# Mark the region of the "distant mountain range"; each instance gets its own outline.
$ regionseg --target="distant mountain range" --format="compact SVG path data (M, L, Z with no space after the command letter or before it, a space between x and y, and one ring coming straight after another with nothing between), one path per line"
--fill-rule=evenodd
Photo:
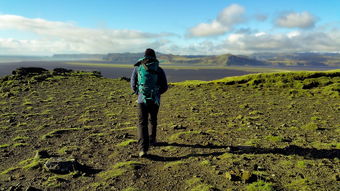
M340 53L255 53L250 56L250 58L265 61L273 65L286 66L325 66L340 67Z
M268 65L268 63L251 58L243 56L237 56L229 54L219 55L207 56L201 55L195 56L197 55L177 55L157 53L157 57L161 64L165 64L188 65L206 65L229 66L234 65L243 66L247 65L258 66L263 66ZM134 63L143 56L143 53L112 53L103 57L104 60L114 63L125 64L129 64Z
M256 53L249 55L234 55L230 54L216 55L177 55L158 53L156 54L161 64L170 64L190 66L276 66L321 67L327 66L334 67L340 67L340 53ZM143 53L110 53L108 54L56 54L51 57L27 56L0 56L0 62L31 61L46 61L50 60L55 61L76 61L101 62L119 64L134 64L139 58L143 57Z
M242 55L222 54L224 55L178 55L166 54L158 53L158 58L162 64L190 65L200 65L233 66L311 66L315 67L324 66L340 67L340 53L293 53L289 54L281 53L258 53L246 56ZM143 56L143 53L111 53L104 56L103 60L114 63L125 64L129 64L133 63L137 60Z

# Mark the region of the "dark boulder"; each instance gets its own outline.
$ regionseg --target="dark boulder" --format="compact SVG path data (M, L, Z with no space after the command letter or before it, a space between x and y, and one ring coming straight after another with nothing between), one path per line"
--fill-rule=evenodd
M130 82L131 79L127 77L123 76L124 77L120 77L119 80L124 81Z
M79 163L74 159L55 158L50 158L44 165L44 169L45 169L50 172L58 174L66 174L75 171L79 171L81 167L81 164Z
M45 68L35 67L22 67L18 68L16 70L12 71L12 74L18 76L26 76L37 75L42 74L48 71L49 70L43 69Z
M53 70L53 75L65 75L65 74L73 72L74 71L70 69L60 68L56 68L54 69Z

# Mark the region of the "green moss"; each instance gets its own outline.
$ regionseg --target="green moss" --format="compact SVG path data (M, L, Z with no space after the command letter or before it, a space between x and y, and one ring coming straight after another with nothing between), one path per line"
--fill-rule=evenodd
M312 117L311 118L312 121L317 121L321 120L321 118L316 116L314 116Z
M57 151L59 154L69 154L75 151L79 151L80 149L80 147L78 146L65 146L63 147Z
M11 146L10 144L2 144L1 146L0 144L0 148L7 148Z
M254 146L258 145L261 141L260 139L254 138L255 139L250 139L245 142L244 144L247 146Z
M274 191L273 184L271 183L265 182L261 180L258 181L253 183L246 186L246 190L249 191Z
M281 142L283 139L283 137L279 136L274 136L270 135L265 137L268 141L275 142Z
M202 165L211 165L211 162L208 160L204 160L199 163Z
M51 138L67 132L72 131L77 131L82 129L80 128L65 128L63 129L57 129L50 132L42 136L42 139Z
M11 167L1 172L0 174L3 175L7 174L16 170L21 169L18 167Z
M290 160L281 160L281 162L280 160L278 164L281 166L288 167L292 167L293 166L293 162Z
M124 147L130 145L132 143L138 142L136 141L138 140L130 139L125 141L124 141L116 145L116 146L120 147Z
M40 160L36 159L32 160L32 162L24 166L23 165L23 169L29 170L36 169L42 166L42 162Z
M132 187L128 187L122 190L123 191L143 191L143 190L136 188Z
M309 163L307 160L300 160L296 162L296 167L303 169L306 168Z
M88 136L95 137L102 137L108 135L107 133L93 133Z
M61 187L63 182L66 182L71 180L74 176L78 174L78 172L71 172L71 173L64 175L56 175L49 177L44 183L43 181L43 186L47 187L48 188L56 188Z
M137 161L124 161L126 162L122 162L116 163L116 164L112 166L112 168L106 171L99 173L98 176L106 180L117 177L123 175L127 172L131 170L137 169L144 165L143 164Z
M310 122L310 123L303 125L301 128L305 130L311 130L312 131L317 129L318 128L318 124L317 124L314 122Z
M195 177L192 178L185 181L188 186L191 186L201 182L201 178Z
M194 177L185 181L188 186L189 186L191 191L209 191L213 189L214 187L208 184L203 183L202 179L197 177Z
M12 145L15 147L23 147L28 145L28 143L16 143Z
M286 185L285 185L288 190L293 190L306 191L310 191L314 190L309 187L309 184L313 183L307 179L303 178L299 178L301 179L296 179L294 180L290 183Z
M229 153L225 153L221 155L217 158L224 160L232 158L233 154Z
M27 100L26 99L23 103L23 105L28 106L29 106L33 105L31 101Z
M18 136L14 138L13 137L13 141L23 141L29 139L29 137L26 137Z

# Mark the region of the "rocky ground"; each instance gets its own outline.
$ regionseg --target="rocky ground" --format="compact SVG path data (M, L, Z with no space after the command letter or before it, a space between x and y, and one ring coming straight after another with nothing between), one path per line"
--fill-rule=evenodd
M339 138L340 126L339 71L310 73L305 72L272 74L258 74L231 78L210 82L185 82L171 84L169 90L162 97L162 103L159 115L158 146L152 147L147 158L138 158L136 147L136 96L131 94L127 79L113 79L101 78L98 73L91 73L60 71L50 72L42 71L37 74L25 74L18 72L14 75L1 78L0 101L0 190L123 190L127 191L144 190L339 190L340 170L340 145Z

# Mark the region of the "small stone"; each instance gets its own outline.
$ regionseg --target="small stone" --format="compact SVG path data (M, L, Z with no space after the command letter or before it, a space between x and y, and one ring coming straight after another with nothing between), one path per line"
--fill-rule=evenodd
M170 127L173 129L176 130L186 129L187 128L181 125L174 125Z
M29 186L24 190L27 191L38 191L40 190L31 186Z
M65 174L70 172L75 171L81 166L75 159L71 159L55 158L51 158L44 164L44 168L48 171L59 174Z

